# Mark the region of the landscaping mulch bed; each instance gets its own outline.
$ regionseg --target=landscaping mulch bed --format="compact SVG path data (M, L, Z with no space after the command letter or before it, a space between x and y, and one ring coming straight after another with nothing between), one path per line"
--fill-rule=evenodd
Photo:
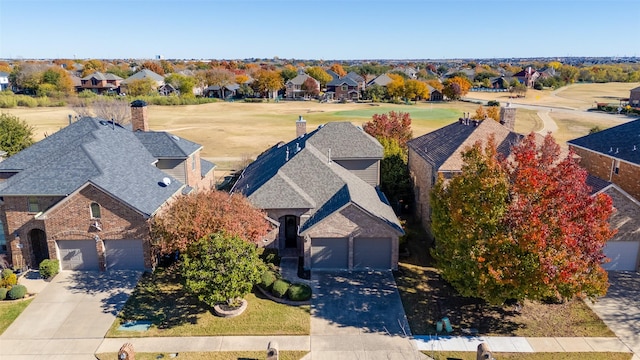
M446 282L440 276L429 253L430 242L424 234L419 237L415 236L406 243L410 255L400 259L399 269L395 276L408 320L413 334L426 335L436 333L436 322L445 316L449 318L454 330L453 335L479 334L486 335L544 337L614 337L613 333L589 308L583 301L578 299L560 304L548 304L526 301L520 306L509 305L500 307L487 305L480 299L462 297Z

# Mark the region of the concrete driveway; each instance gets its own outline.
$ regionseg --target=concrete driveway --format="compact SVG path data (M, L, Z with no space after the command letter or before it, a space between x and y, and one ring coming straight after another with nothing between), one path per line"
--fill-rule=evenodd
M389 270L385 272L312 272L312 281L314 288L312 303L311 332L311 349L314 360L365 359L426 359L424 355L418 352L411 339L411 333L393 275Z
M140 278L141 272L124 271L96 272L64 271L59 274L42 290L25 310L0 337L0 346L3 360L41 358L45 355L50 359L96 359L93 355L122 307Z
M612 272L608 273L610 285L607 295L598 299L597 303L586 302L617 336L625 344L636 354L634 359L640 359L640 301L640 274L631 272Z

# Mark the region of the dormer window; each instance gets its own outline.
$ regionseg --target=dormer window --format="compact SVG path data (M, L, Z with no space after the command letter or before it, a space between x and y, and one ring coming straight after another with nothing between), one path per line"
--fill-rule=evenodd
M28 200L28 212L35 213L39 212L40 210L40 208L38 200L36 197L29 197Z
M90 208L91 214L91 218L94 219L100 219L101 217L101 211L100 206L99 204L94 202L95 203L91 203Z

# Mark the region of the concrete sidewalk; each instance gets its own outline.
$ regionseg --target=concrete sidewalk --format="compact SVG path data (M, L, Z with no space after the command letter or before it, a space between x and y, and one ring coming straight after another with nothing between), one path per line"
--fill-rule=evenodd
M631 349L627 346L619 339L615 337L499 337L486 336L468 337L444 336L436 337L432 336L414 336L414 340L419 350L424 351L476 351L479 344L484 342L487 343L492 352L524 352L528 353L535 352L550 352L554 353L571 352L617 352L632 353Z

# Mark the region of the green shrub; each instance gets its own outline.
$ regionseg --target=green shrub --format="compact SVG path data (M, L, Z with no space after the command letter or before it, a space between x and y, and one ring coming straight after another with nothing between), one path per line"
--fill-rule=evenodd
M8 289L3 287L1 288L0 289L0 301L5 300L7 295Z
M78 97L81 98L94 98L98 96L97 94L90 90L84 90L79 93L78 92Z
M44 278L50 278L56 275L59 271L59 262L58 260L48 259L44 259L39 265L39 269L40 275Z
M12 300L24 298L25 294L26 295L27 291L26 287L22 285L15 285L9 290L7 294L7 298L12 299Z
M17 106L17 101L15 96L11 95L12 96L0 96L0 108L13 108Z
M261 103L265 101L261 98L246 98L245 97L244 102L251 103Z
M270 271L267 271L262 274L261 279L260 285L265 289L267 290L271 290L272 286L277 279L278 281L278 278L274 272Z
M39 106L38 105L38 100L29 96L25 95L19 95L18 97L17 104L18 106L22 106L31 108Z
M278 266L280 263L280 256L278 255L278 251L277 249L269 248L264 248L261 254L260 253L260 257L266 265L267 264L272 264Z
M312 294L312 290L308 285L300 283L295 283L290 286L287 292L287 295L290 300L297 301L305 301L310 299Z
M500 105L499 101L493 100L491 100L487 102L487 105L490 106L500 106Z
M272 294L275 296L279 298L283 298L287 292L290 286L291 285L289 281L282 279L278 279L273 283L272 290Z
M4 269L1 274L0 285L0 287L9 287L13 285L17 284L17 277L15 273L11 270L9 269Z

